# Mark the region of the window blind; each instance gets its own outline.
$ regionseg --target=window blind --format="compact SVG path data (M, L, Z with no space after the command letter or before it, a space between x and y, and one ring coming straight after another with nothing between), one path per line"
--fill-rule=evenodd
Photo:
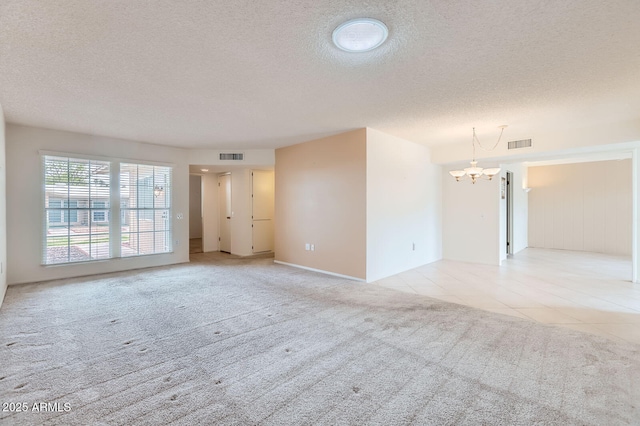
M121 214L123 218L121 255L124 257L140 255L170 252L172 248L171 225L171 187L172 171L171 167L138 164L120 163L120 194Z
M44 208L43 264L55 264L111 258L110 239L110 223L107 216L103 221L96 221L93 205L100 203L108 209L111 188L110 181L110 166L109 162L51 156L43 156Z
M44 234L42 242L42 262L46 265L80 262L112 258L115 246L122 257L172 252L171 202L172 180L172 167L114 162L49 155L43 155L44 211ZM111 196L120 199L119 216L111 204ZM118 176L121 184L113 186L111 180L112 172L115 180Z

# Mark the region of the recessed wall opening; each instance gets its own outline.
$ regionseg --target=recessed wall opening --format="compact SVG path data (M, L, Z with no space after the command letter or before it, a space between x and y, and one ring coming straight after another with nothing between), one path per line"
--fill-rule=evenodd
M632 160L628 158L593 161L531 163L528 169L529 203L529 247L590 253L601 253L620 259L625 270L624 274L631 280L634 231L633 222L633 207Z
M202 241L202 179L200 175L190 175L189 178L189 254L199 253L203 252Z
M274 251L273 225L274 203L274 167L254 167L243 165L228 166L218 165L191 165L189 231L190 229L191 257L203 253L219 252L225 255L240 256L268 255Z

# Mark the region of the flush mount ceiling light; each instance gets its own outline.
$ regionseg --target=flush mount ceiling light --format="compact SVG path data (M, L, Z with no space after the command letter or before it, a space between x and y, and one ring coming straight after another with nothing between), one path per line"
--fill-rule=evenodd
M338 26L333 32L332 38L335 45L342 50L349 52L366 52L374 49L380 46L387 39L388 33L388 29L384 23L378 20L370 18L356 18L348 21Z
M471 180L471 184L475 184L478 179L482 178L490 180L497 174L500 172L500 168L490 168L484 169L477 166L475 151L476 144L482 149L486 151L493 151L498 146L505 128L509 126L506 125L498 126L501 130L499 137L496 143L493 147L488 149L483 147L477 137L475 132L475 128L473 128L472 144L472 155L471 166L462 170L457 170L449 171L450 175L458 181L468 176Z

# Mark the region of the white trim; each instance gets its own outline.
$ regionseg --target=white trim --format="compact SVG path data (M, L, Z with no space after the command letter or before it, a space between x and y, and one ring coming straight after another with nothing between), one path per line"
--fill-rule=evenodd
M322 273L328 275L339 277L366 283L365 279L355 277L336 273L328 271L312 268L300 265L274 260L274 263L280 264L310 271Z
M122 233L121 202L120 169L121 162L112 162L110 169L110 183L111 187L117 190L110 190L109 207L111 214L109 218L110 222L110 230L109 234L110 242L109 246L111 259L117 259L121 257ZM113 241L118 241L118 243L110 243Z
M46 265L46 260L47 256L46 249L44 249L44 243L47 237L47 231L49 223L49 219L47 215L46 204L45 162L45 155L40 155L40 169L39 178L41 185L39 204L41 217L40 232L40 249L40 265L42 266Z
M89 263L94 262L111 261L124 258L139 258L143 256L151 256L174 253L173 241L175 225L173 217L174 191L174 172L175 166L171 163L162 163L140 162L133 160L119 160L111 157L89 156L70 154L40 150L40 177L42 181L40 202L41 210L41 266L47 267ZM76 208L81 211L86 211L88 215L88 223L109 223L109 257L105 258L55 263L47 264L47 230L50 224L47 215L48 208L46 208L47 189L45 171L46 167L45 162L47 157L51 156L68 160L66 161L78 159L106 163L109 168L109 207L106 206L107 201L99 201L106 205L102 207L95 207L95 203L88 190L88 207ZM169 170L169 186L164 190L169 192L169 208L153 208L145 210L155 212L159 210L168 210L169 229L170 239L166 245L167 251L127 256L122 256L122 215L120 177L122 164L129 164L139 166L161 167ZM64 197L61 202L61 219L67 219L59 223L69 228L71 224L70 220L70 206L64 207ZM104 213L104 220L96 220L95 213ZM70 200L69 187L67 183L67 200ZM127 207L126 209L139 211L144 209ZM91 239L91 224L88 231ZM69 216L65 217L65 210L69 212ZM155 185L155 171L152 180ZM153 232L154 238L154 249L156 232ZM136 235L140 234L139 229Z
M640 219L640 148L633 149L632 158L632 275L631 279L632 283L636 284L640 283L640 227L638 223Z
M49 156L74 158L88 160L92 160L108 162L116 162L132 164L137 164L161 166L176 168L176 163L158 162L154 161L138 160L130 158L111 157L105 156L84 154L63 152L43 150L39 150L38 152L40 156Z

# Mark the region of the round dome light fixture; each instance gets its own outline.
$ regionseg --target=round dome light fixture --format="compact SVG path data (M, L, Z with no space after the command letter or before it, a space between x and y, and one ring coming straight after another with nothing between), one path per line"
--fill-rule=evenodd
M333 32L332 39L335 45L340 49L349 52L366 52L375 49L385 42L388 36L388 28L384 23L378 20L370 18L357 18L345 22L337 27Z

